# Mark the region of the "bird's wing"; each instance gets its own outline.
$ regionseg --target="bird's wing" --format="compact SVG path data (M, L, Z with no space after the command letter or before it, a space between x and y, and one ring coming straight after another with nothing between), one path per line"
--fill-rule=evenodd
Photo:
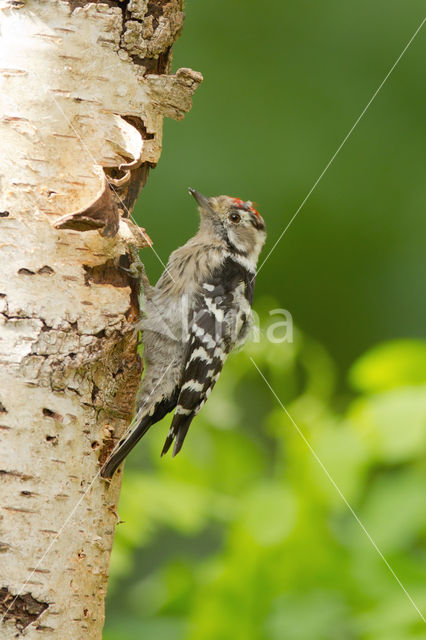
M184 365L177 404L173 420L162 451L162 456L166 453L175 439L173 456L177 454L180 450L192 420L202 407L216 382L232 345L229 333L229 320L226 316L226 309L229 314L229 302L226 298L226 294L221 285L216 286L206 283L202 295L198 296L189 322L187 347L184 359Z

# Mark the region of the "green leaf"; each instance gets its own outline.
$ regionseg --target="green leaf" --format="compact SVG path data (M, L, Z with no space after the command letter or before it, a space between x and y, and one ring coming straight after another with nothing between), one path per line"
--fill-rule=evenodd
M350 408L348 416L360 433L366 445L376 459L393 463L407 460L411 458L416 458L425 451L426 437L426 387L407 387L368 397L355 401Z
M419 340L410 340L406 339L386 343L376 346L358 359L351 368L349 374L349 381L355 390L371 393L387 390L400 386L426 384L426 342Z

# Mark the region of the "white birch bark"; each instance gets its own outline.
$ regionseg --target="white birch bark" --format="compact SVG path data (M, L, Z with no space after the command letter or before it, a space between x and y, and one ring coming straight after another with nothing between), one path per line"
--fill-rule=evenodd
M120 484L119 473L109 485L98 476L100 464L129 422L140 374L133 324L138 315L137 282L118 267L132 265L136 248L146 245L145 236L126 216L146 178L148 167L159 161L163 115L179 118L190 109L192 95L202 76L184 69L173 76L146 74L149 70L168 69L170 48L182 24L181 0L132 0L128 4L39 1L14 2L0 0L0 532L0 638L10 639L18 637L72 640L101 638L109 562Z

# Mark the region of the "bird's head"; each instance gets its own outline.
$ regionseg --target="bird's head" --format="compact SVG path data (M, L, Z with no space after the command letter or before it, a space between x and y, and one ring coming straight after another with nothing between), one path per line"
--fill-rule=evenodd
M266 236L266 227L263 219L251 201L244 201L239 198L230 197L225 195L208 198L193 189L188 190L198 203L201 217L200 232L214 235L218 239L226 245L229 251L239 254L251 262L255 268L261 250L265 242Z

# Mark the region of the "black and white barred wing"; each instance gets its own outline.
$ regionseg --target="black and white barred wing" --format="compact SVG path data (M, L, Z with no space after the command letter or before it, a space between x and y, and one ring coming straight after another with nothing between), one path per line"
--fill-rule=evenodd
M162 456L166 453L175 439L173 457L180 451L192 420L202 408L219 376L226 358L229 351L229 333L224 309L223 296L210 296L199 298L197 307L191 316L189 327L189 333L184 366L176 409L172 423L162 451ZM215 292L213 285L204 285L205 288L211 286L211 295Z

